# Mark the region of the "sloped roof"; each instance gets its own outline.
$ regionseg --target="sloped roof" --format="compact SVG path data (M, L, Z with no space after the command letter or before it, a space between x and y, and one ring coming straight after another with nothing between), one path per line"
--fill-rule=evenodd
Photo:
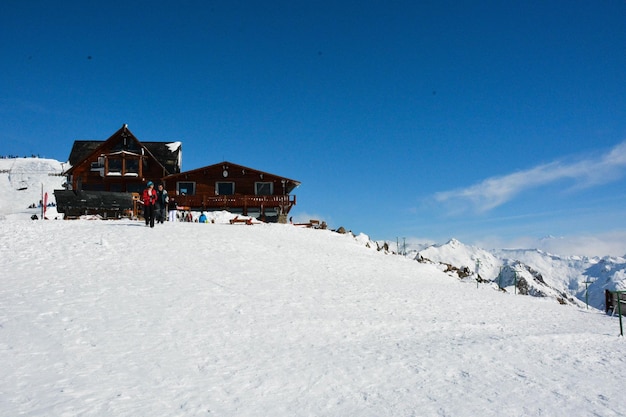
M181 146L174 148L171 146L172 142L140 142L170 174L174 174L180 172L180 158ZM101 145L107 140L76 140L73 145L69 158L69 162L72 167L75 166L93 153ZM115 136L122 131L127 131L132 135L125 125L111 137Z
M290 192L294 189L301 185L300 181L295 180L282 176L266 172L256 169L237 164L227 161L222 162L202 167L191 170L178 173L167 176L165 179L170 178L177 178L183 175L193 174L194 173L204 171L208 169L219 167L221 168L224 167L229 170L243 170L254 173L267 175L269 177L280 178L278 179L285 180L288 184L288 192Z
M179 154L181 151L181 147L179 147L173 151L170 145L173 142L141 142L149 151L166 169L170 174L180 173Z
M94 141L82 140L78 140L74 142L72 149L70 153L69 160L70 165L74 166L86 158L97 149L98 146L105 142L103 141Z

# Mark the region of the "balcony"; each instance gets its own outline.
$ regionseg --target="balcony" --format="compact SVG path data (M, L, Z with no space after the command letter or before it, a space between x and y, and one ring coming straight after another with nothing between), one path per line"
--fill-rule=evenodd
M284 213L288 213L292 206L296 205L296 195L225 195L221 196L209 195L192 195L194 196L178 195L174 196L170 195L170 198L174 198L178 206L188 207L192 210L218 210L241 209L245 215L248 209L258 209L262 211L266 209L278 209Z

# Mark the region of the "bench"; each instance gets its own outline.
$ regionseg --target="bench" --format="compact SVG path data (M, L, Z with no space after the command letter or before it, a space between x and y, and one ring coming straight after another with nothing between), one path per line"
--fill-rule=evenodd
M252 218L243 219L242 217L241 219L237 216L236 216L232 219L229 220L230 224L236 224L240 223L250 225L253 225Z

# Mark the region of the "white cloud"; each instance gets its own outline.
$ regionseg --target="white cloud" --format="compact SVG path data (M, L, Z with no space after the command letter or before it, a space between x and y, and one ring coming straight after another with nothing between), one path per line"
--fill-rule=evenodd
M479 247L490 249L504 248L515 249L540 249L546 252L563 256L573 256L573 255L594 257L613 256L622 256L626 255L626 230L618 230L610 232L602 233L592 235L573 235L556 237L550 236L542 238L538 238L527 236L517 237L509 240L494 236L486 237L471 243Z
M613 148L604 158L606 164L610 164L619 166L620 165L626 165L626 142L622 142L622 143Z
M622 172L626 165L626 142L622 142L607 153L598 158L590 158L572 162L557 161L503 176L489 178L479 183L466 188L436 193L434 199L440 203L457 203L480 212L488 211L513 199L524 191L553 183L562 180L573 180L572 188L587 187L598 184L608 183L622 176Z

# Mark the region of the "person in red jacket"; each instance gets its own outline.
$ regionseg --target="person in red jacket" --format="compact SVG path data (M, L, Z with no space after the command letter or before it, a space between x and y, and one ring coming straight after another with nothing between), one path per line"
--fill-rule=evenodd
M155 205L157 197L157 193L154 189L154 185L152 181L148 181L146 188L143 192L142 200L144 205L144 215L146 226L154 227L155 215Z

